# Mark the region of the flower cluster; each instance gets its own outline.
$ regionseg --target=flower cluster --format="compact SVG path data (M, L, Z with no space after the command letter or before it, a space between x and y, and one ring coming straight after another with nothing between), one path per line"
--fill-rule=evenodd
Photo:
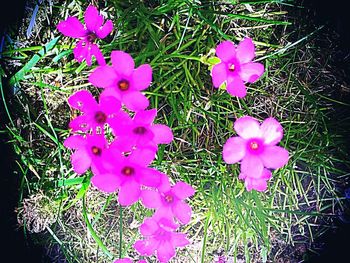
M249 116L243 116L235 121L234 128L239 136L229 138L223 148L223 158L226 163L233 164L241 161L241 172L238 179L245 180L245 186L248 191L255 190L264 192L267 188L267 182L272 176L270 169L275 169L280 168L288 162L289 155L287 150L276 145L283 138L283 128L277 120L271 117L266 119L261 125L253 118ZM222 84L226 84L226 90L230 95L242 98L247 94L245 83L252 83L258 80L264 74L264 67L262 63L251 62L255 55L255 47L253 41L249 38L245 38L236 46L230 41L225 41L219 44L216 49L216 54L221 62L213 66L211 74L214 87L219 88Z
M135 242L134 247L142 256L156 255L160 262L168 262L175 254L176 247L182 247L190 243L185 234L177 232L179 225L177 221L182 224L188 224L191 218L192 209L184 200L193 195L195 191L191 186L184 182L178 182L172 186L167 175L150 166L156 155L159 144L169 144L173 139L173 132L167 125L154 123L157 113L157 109L146 109L149 105L149 99L141 92L150 86L152 79L152 69L150 65L144 64L136 67L133 59L127 52L116 50L111 52L111 66L106 64L101 52L93 41L97 38L102 38L112 31L113 25L109 19L103 26L103 18L95 7L89 6L85 13L86 29L77 18L71 17L59 23L58 27L59 31L68 36L81 38L74 50L75 58L80 62L84 59L91 66L91 55L95 56L99 65L89 76L89 82L96 87L104 88L97 102L94 97L88 90L80 90L71 95L68 100L70 107L81 112L79 116L70 121L69 126L73 134L64 141L64 146L75 151L71 156L72 169L78 174L83 174L90 168L93 175L91 179L92 184L100 190L107 193L118 192L118 203L123 206L129 206L141 199L143 206L155 210L154 216L146 218L140 228L140 232L144 238ZM132 262L128 258L115 261L117 262Z
M153 216L145 219L139 230L144 239L136 241L133 247L142 256L156 255L160 262L167 262L176 255L176 247L183 247L189 244L186 235L177 231L181 224L189 224L193 209L186 203L186 199L194 195L195 191L189 184L180 181L172 185L167 175L150 166L157 154L159 144L170 144L173 139L173 132L167 125L154 123L157 113L157 109L148 109L150 100L141 92L148 88L152 81L152 67L148 64L143 64L136 67L132 55L120 50L115 50L110 53L111 65L106 64L105 58L95 41L106 37L114 29L111 20L104 22L104 18L94 6L89 6L84 14L85 26L75 17L69 17L58 24L57 28L64 35L80 39L73 51L75 59L79 62L85 61L91 67L93 55L96 59L98 65L89 76L89 82L96 87L103 89L97 101L88 90L80 90L69 97L68 102L72 108L82 113L69 122L69 126L73 134L64 141L65 147L73 150L71 161L74 171L78 174L83 174L90 168L93 175L91 179L92 184L100 190L107 193L118 192L118 201L121 206L129 206L140 200L145 207L154 210ZM288 162L289 156L287 149L277 146L283 136L282 125L273 117L268 118L260 125L257 120L247 115L235 120L234 128L238 135L227 140L223 148L223 158L226 163L233 164L241 161L241 171L239 178L244 179L247 190L265 191L272 174L270 170L280 168ZM230 41L221 42L215 50L220 62L212 67L212 80L214 87L218 88L225 83L228 94L242 98L247 94L245 83L254 83L264 74L264 65L252 61L255 56L255 48L251 38L245 38L236 46ZM131 258L117 259L114 263L132 263ZM144 259L139 263L146 263Z

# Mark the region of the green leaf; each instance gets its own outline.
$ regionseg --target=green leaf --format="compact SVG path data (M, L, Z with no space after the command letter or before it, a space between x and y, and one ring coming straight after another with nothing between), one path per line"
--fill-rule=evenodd
M88 229L91 235L96 242L97 244L104 253L111 259L113 259L113 255L112 255L99 237L95 231L88 218L87 212L86 209L86 204L85 199L84 197L83 199L83 216L86 223ZM85 193L84 196L85 197Z
M13 76L11 78L9 82L10 86L13 86L24 78L27 73L47 54L56 44L60 37L57 37L53 39L48 43L36 54Z

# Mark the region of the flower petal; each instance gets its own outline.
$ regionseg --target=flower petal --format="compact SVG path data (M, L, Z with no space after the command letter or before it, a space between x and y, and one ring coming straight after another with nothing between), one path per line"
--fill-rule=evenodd
M230 77L228 80L227 87L227 91L230 95L240 97L238 98L242 98L245 97L247 92L246 87L243 82L239 77Z
M161 172L153 168L141 168L140 170L140 174L137 175L137 181L143 185L151 187L156 187L160 184L161 180Z
M153 218L158 221L163 219L165 218L170 220L174 220L174 216L172 211L171 206L161 206L157 208L152 217Z
M152 69L150 65L148 64L143 64L134 70L132 74L132 83L135 90L143 90L148 88L152 80Z
M159 124L155 124L151 126L151 129L154 135L153 141L158 144L166 144L170 143L173 139L173 135L172 131L167 125Z
M190 243L186 236L186 234L182 233L173 233L171 237L171 242L174 247L183 247L189 244Z
M161 173L160 171L160 184L157 188L159 192L166 193L164 192L170 191L171 187L169 178L165 173Z
M83 147L86 143L86 141L84 137L80 135L73 135L67 138L66 138L63 144L66 147L72 149L77 149Z
M175 249L170 242L166 240L167 241L162 242L160 246L158 247L157 252L157 256L158 260L162 263L164 262L168 262L171 258L175 256L176 252L175 253Z
M247 191L256 190L260 192L262 192L266 190L267 188L267 184L266 180L250 178L246 178L245 183L245 184Z
M99 12L95 6L89 5L86 10L84 16L84 18L87 29L91 31L95 31L102 26L103 20L104 20L102 15L99 14Z
M136 92L129 92L123 96L122 100L125 105L129 110L134 111L138 111L146 109L149 105L149 101L145 95L138 91L134 91Z
M112 96L100 96L99 107L100 105L99 110L101 111L110 117L118 117L119 115L119 111L121 108L121 102L116 97Z
M245 139L248 139L256 137L261 137L261 134L259 122L255 119L249 116L243 116L235 121L234 126L235 131L236 131L239 136Z
M107 20L105 24L99 28L95 30L95 32L98 38L102 39L106 37L113 29L113 22L111 20Z
M156 233L159 228L158 224L154 219L150 218L146 218L143 223L140 227L140 233L144 236L150 236Z
M154 120L157 114L157 109L152 109L148 110L145 110L139 111L135 114L134 121L137 124L150 125Z
M128 206L138 201L139 198L141 193L140 186L138 183L131 179L132 180L126 180L122 185L120 188L118 196L118 201L120 205L124 206Z
M288 163L289 158L289 154L287 150L281 147L277 146L267 146L269 147L265 147L263 154L260 156L266 168L276 169L281 167Z
M80 90L71 95L68 99L68 102L71 107L79 110L83 112L88 111L94 111L97 109L98 105L95 99L89 91L85 90Z
M136 163L140 166L146 167L147 166L155 159L156 155L156 149L149 147L145 148L139 148L133 151L129 157L130 162L135 163Z
M112 51L111 55L111 59L112 63L114 69L117 73L127 77L131 76L132 73L134 69L134 61L132 57L127 53L123 51Z
M224 161L228 164L233 164L240 161L245 156L246 152L246 144L245 140L239 137L230 137L226 142L223 147L223 157Z
M193 195L194 195L195 191L193 187L185 182L179 181L173 186L172 191L179 199L184 199L189 197Z
M230 60L236 56L236 48L233 42L229 41L224 41L217 46L216 50L216 54L220 59L223 62L229 62Z
M264 65L260 63L248 62L250 63L248 63L241 65L241 70L239 74L243 81L253 83L256 81L263 75L264 71Z
M133 263L133 261L131 259L127 258L122 258L124 259L119 259L113 262L116 263Z
M86 32L86 31L83 25L79 20L78 18L74 17L68 17L65 21L61 21L57 26L57 28L63 35L74 38L79 38L84 36Z
M71 155L71 160L73 168L74 171L78 174L82 174L86 172L91 165L91 159L89 155L88 155L86 151L78 149Z
M115 192L120 185L120 180L116 174L112 174L108 173L106 174L102 174L94 175L91 179L92 184L100 190L105 192L110 193Z
M271 117L264 120L260 127L261 133L262 131L262 136L264 140L264 143L268 145L275 145L280 142L283 136L283 129L280 123L275 119Z
M85 132L89 130L90 128L89 118L85 115L80 115L82 116L78 116L70 121L69 124L69 128L73 130L71 131L81 131Z
M154 190L151 190L145 189L141 191L141 199L142 203L146 208L151 209L157 208L161 206L162 205L159 193Z
M95 69L90 75L89 78L89 82L95 86L98 87L103 88L107 88L114 87L115 82L117 78L117 76L113 68L109 66L105 65L107 66L100 66Z
M157 248L159 244L159 241L153 238L149 238L151 239L141 240L139 240L135 242L134 246L133 246L136 251L141 255L148 256L152 255Z
M238 55L236 55L241 64L249 62L255 57L255 47L253 42L251 38L245 38L239 43L236 50L237 54Z
M249 177L256 178L260 178L262 174L264 168L263 163L258 156L248 154L242 159L241 166L241 172L245 174L246 174L247 178Z
M97 45L96 44L92 44L90 48L90 52L95 58L99 66L105 66L106 64L105 58L104 57L101 51ZM90 66L91 66L91 62L90 65L88 64Z
M221 63L214 65L211 72L212 78L212 80L214 87L218 88L223 82L227 80L227 68L225 63Z
M251 181L251 185L252 189L256 190L260 192L262 192L266 190L267 188L267 181L263 180L256 179Z
M80 40L76 45L74 49L73 50L74 57L80 64L85 58L85 60L89 60L91 64L91 55L89 55L89 48L91 45L91 43L89 43L84 40Z
M272 175L271 171L267 169L264 168L263 172L261 176L261 179L267 180L271 179Z
M174 214L179 221L184 224L188 224L190 222L192 213L192 209L191 208L188 204L181 201L177 201L179 202L176 202L172 209Z

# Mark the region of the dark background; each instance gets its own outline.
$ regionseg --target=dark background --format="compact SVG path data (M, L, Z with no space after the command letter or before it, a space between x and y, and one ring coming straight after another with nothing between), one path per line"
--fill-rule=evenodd
M350 62L347 57L350 53L350 23L349 0L333 0L329 1L315 0L299 0L300 4L307 8L311 19L308 21L313 24L309 26L321 25L325 25L325 30L328 34L329 38L334 40L339 48L339 50L335 50L332 62L335 70L344 71L345 73L344 79L349 87L350 79ZM335 218L333 226L335 227L314 242L325 245L324 246L319 255L309 253L306 262L316 263L323 262L336 262L334 263L350 262L350 218L348 209L346 209L346 214L341 218ZM350 116L349 108L345 111L340 113L346 117ZM349 102L348 98L342 97L344 98L337 98ZM347 142L348 149L350 149L350 139ZM350 200L347 200L347 205L349 205ZM334 116L335 120L338 116Z
M1 204L0 208L1 232L1 262L50 262L44 256L44 250L32 242L29 238L25 238L23 230L18 229L16 217L14 210L17 205L19 182L18 177L13 172L16 168L11 144L5 144L8 140L5 134L0 134L0 166ZM338 39L340 48L343 49L344 54L348 53L350 49L350 14L347 1L335 0L330 1L312 0L300 1L300 4L304 5L314 17L313 23L321 25L325 25L339 35ZM329 232L316 242L325 244L320 256L310 255L308 262L350 262L349 254L350 250L350 225L339 220L335 220L335 225L339 229ZM0 10L0 38L8 26L16 29L21 24L24 12L25 0L11 0L7 1L3 1ZM0 128L2 131L7 120L2 103L1 102L0 117ZM3 90L10 90L5 85Z
M18 197L19 181L18 175L13 173L17 168L14 162L14 154L11 144L6 143L9 139L5 133L0 133L0 182L1 188L0 195L1 200L0 208L1 240L0 249L1 253L0 257L0 261L5 263L10 262L27 262L29 263L50 262L43 259L44 252L42 248L34 244L29 238L25 238L24 231L18 227L15 211L13 210L17 207ZM1 2L0 13L0 42L3 35L7 31L10 25L14 31L21 25L24 14L25 0L10 0ZM5 130L4 126L8 121L2 102L0 102L0 130ZM6 80L2 77L3 89L6 91L11 90L6 85ZM3 63L0 57L0 63Z

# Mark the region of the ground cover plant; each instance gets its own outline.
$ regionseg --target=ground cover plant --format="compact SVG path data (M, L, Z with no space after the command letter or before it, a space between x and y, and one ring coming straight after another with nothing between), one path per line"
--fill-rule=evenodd
M2 72L11 72L6 75L11 91L1 90L4 99L4 92L12 92L11 100L4 102L9 120L6 130L18 156L19 175L22 180L18 211L19 223L47 246L52 262L124 262L140 260L170 262L242 262L291 261L302 258L306 249L313 249L312 241L329 227L336 213L343 210L343 193L339 186L344 181L349 163L342 160L346 155L342 134L332 135L334 125L329 120L333 105L346 103L335 101L327 91L312 89L317 77L309 78L310 70L299 65L301 60L311 60L312 52L300 53L300 47L307 44L318 31L296 36L285 10L294 6L292 1L220 1L173 1L72 1L43 2L34 8L29 25L38 24L27 28L28 43L13 41L18 36L8 33L2 56L7 62ZM179 237L167 255L160 253L166 245L147 250L147 240L154 240L154 233L160 229ZM243 53L256 49L245 61L231 56L242 43L251 47ZM111 155L105 160L95 160L104 154L104 140L115 141ZM150 177L155 174L162 180L128 179L135 171L142 171ZM115 178L114 173L102 173L106 167L122 167L123 174ZM161 198L182 205L180 209L165 207L157 201ZM264 157L258 151L265 147L273 149ZM99 26L90 24L89 13L99 21ZM92 154L82 149L81 142L85 140ZM253 131L264 130L261 142ZM118 84L119 90L111 89L111 81ZM244 70L244 63L253 63L251 68ZM180 195L175 192L179 188L188 190ZM171 220L174 215L180 224L174 224ZM173 232L178 228L187 236ZM42 15L33 15L39 7ZM145 136L145 130L151 130L151 136ZM173 247L184 247L177 250L175 258ZM284 253L297 246L293 253ZM93 133L83 137L92 128ZM126 140L118 144L120 137Z

